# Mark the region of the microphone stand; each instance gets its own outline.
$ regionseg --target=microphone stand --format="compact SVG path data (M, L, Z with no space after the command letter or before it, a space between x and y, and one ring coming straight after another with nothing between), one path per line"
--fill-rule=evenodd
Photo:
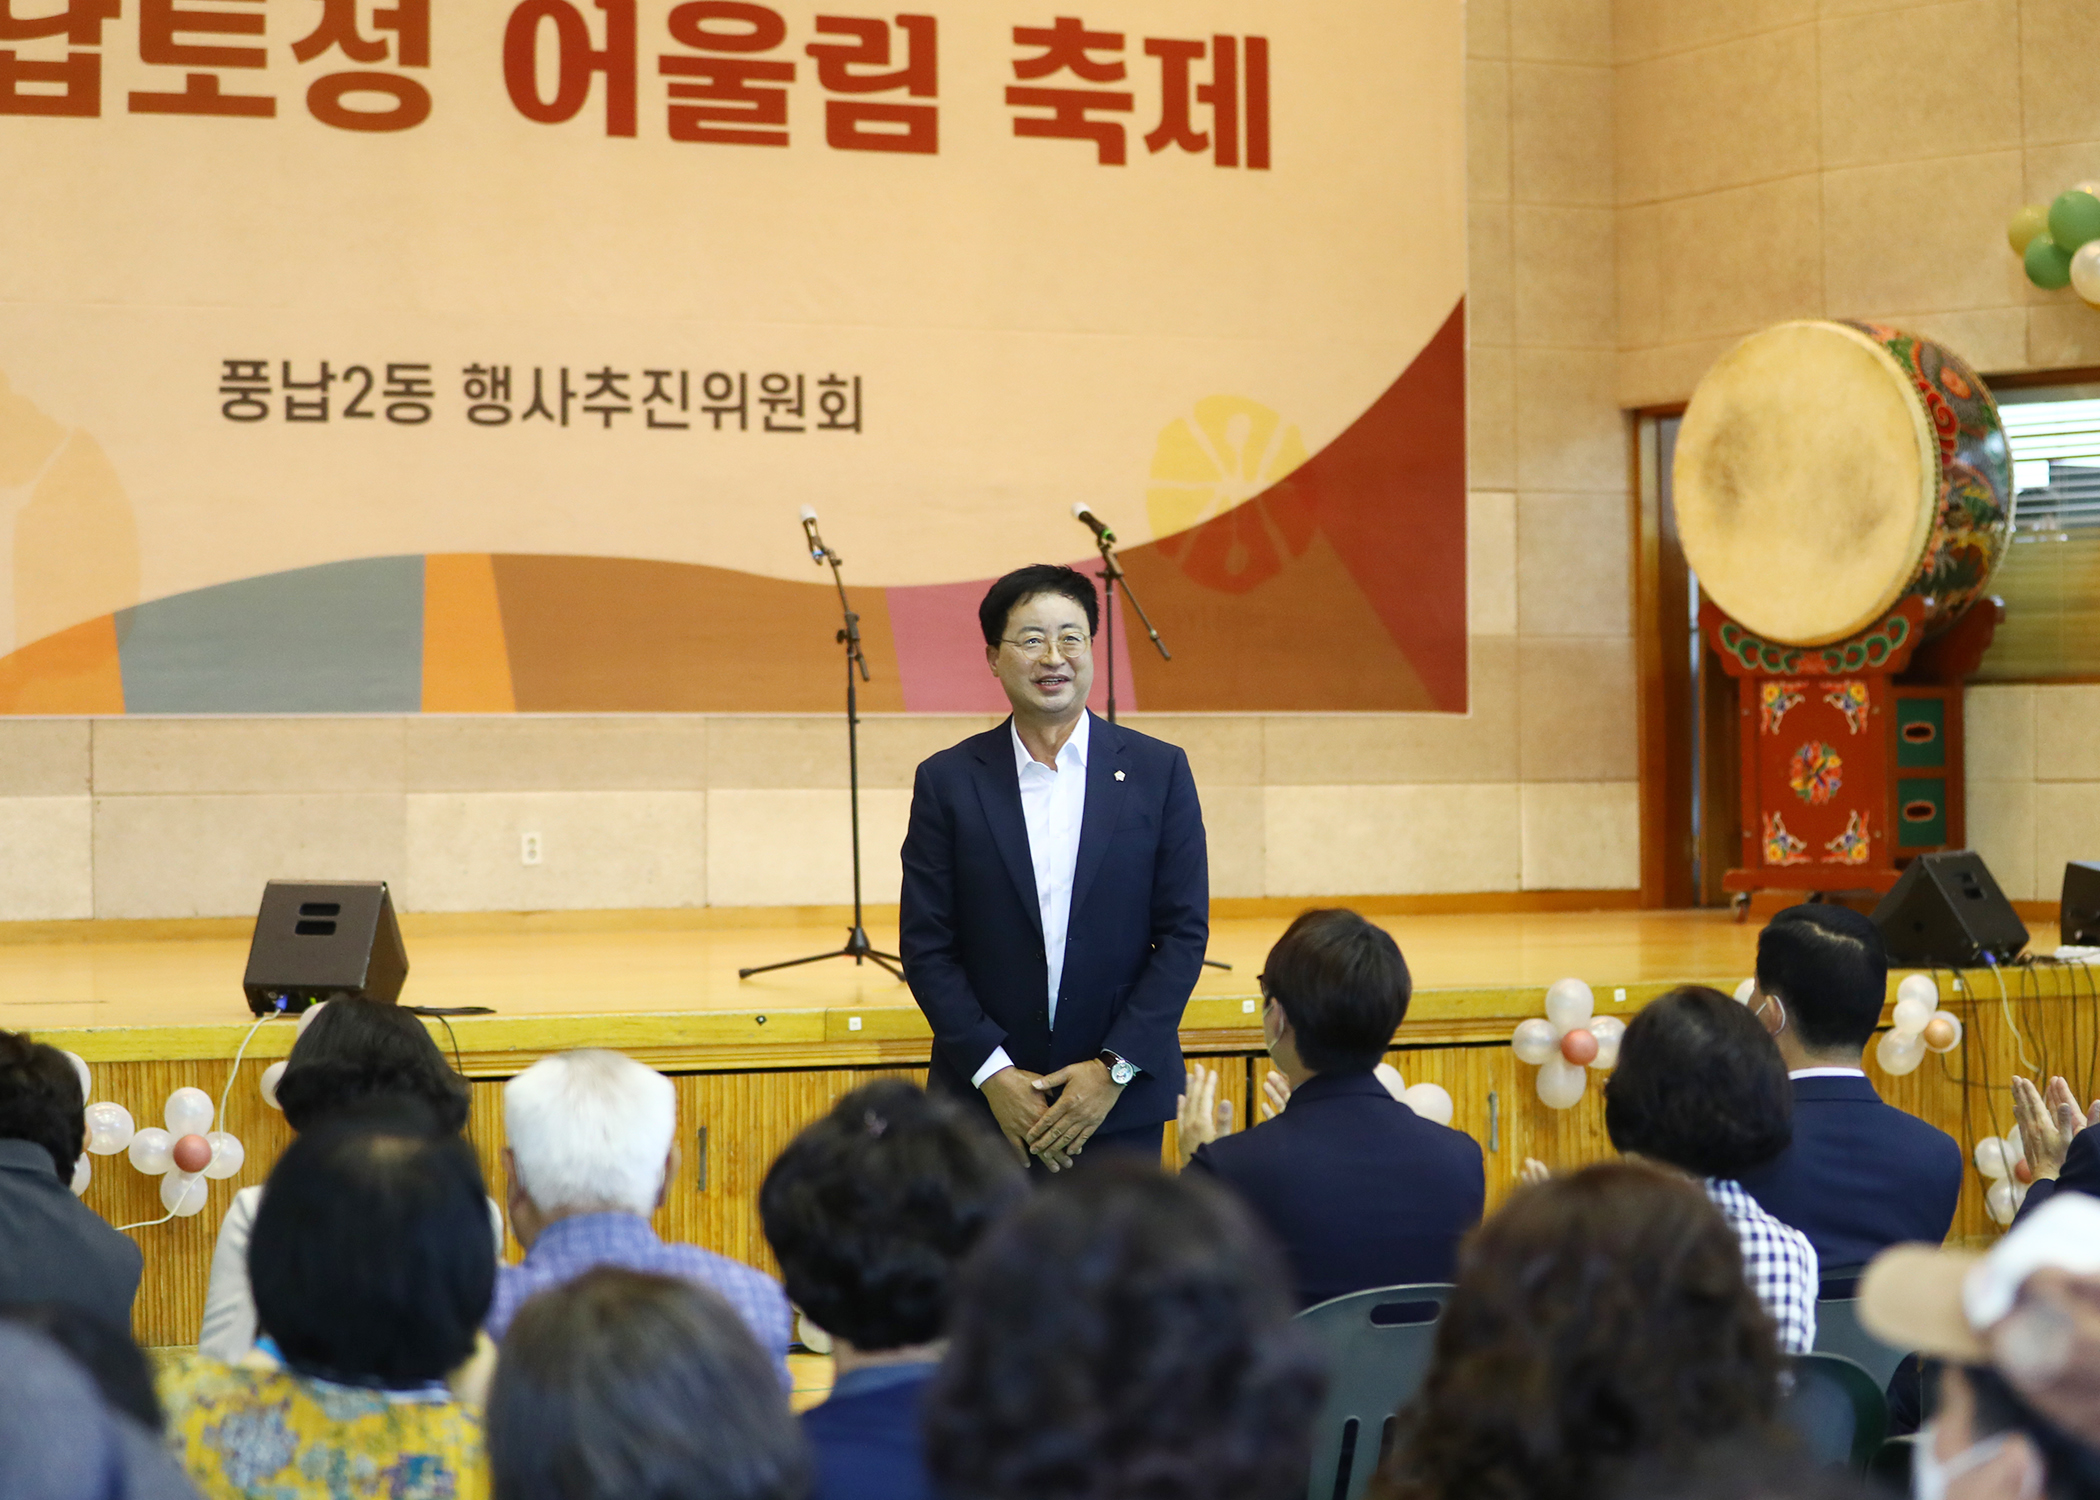
M859 615L850 608L840 571L842 559L820 540L812 513L805 513L805 531L815 563L830 565L845 624L835 638L845 647L847 720L849 749L849 797L851 813L853 884L853 923L844 947L794 959L739 969L739 980L766 972L837 958L851 957L857 966L869 961L903 981L900 956L875 949L864 930L857 743L857 682L869 680L869 671L862 649Z
M1147 616L1114 552L1114 533L1103 525L1095 534L1096 544L1104 566L1098 575L1104 582L1105 599L1104 622L1107 656L1106 718L1111 725L1116 722L1114 631L1116 585L1121 580L1125 597L1163 660L1171 662L1172 658L1159 633ZM1202 960L1203 965L1231 972L1231 964L1206 957Z

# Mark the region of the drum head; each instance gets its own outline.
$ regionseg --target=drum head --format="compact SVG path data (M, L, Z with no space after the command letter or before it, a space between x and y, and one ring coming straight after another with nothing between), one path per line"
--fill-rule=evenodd
M1909 378L1892 357L1865 334L1830 322L1795 322L1754 335L1723 356L1702 379L1683 417L1673 463L1673 502L1683 550L1707 593L1730 616L1757 634L1790 645L1836 641L1870 626L1907 591L1917 572L1934 525L1939 489L1938 444Z

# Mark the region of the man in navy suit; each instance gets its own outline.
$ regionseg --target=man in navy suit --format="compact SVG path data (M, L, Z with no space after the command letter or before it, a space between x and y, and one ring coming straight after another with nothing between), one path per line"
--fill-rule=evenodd
M1809 1237L1824 1268L1862 1265L1889 1245L1909 1241L1941 1242L1950 1229L1961 1188L1964 1155L1954 1139L1918 1118L1882 1102L1863 1070L1864 1050L1879 1024L1886 992L1887 959L1880 931L1866 915L1835 904L1807 904L1779 912L1760 934L1753 1006L1776 1039L1793 1087L1793 1143L1771 1162L1742 1174L1741 1183L1767 1212Z
M1458 1242L1481 1219L1485 1173L1480 1147L1469 1136L1421 1118L1391 1095L1374 1072L1406 1012L1412 979L1392 937L1347 909L1303 912L1271 950L1260 982L1265 1000L1263 1029L1273 1059L1292 1086L1284 1112L1241 1134L1211 1140L1195 1151L1188 1168L1217 1176L1238 1191L1286 1249L1302 1306L1374 1287L1453 1281ZM1184 1129L1204 1123L1185 1116Z
M935 1034L929 1087L978 1102L1017 1150L1050 1172L1070 1167L1083 1151L1133 1150L1157 1155L1183 1079L1178 1024L1200 970L1208 936L1207 856L1200 806L1186 757L1181 749L1094 717L1086 710L1099 608L1092 581L1071 568L1035 564L995 581L979 608L987 661L1013 707L1007 722L927 759L918 768L902 862L900 949L907 981Z

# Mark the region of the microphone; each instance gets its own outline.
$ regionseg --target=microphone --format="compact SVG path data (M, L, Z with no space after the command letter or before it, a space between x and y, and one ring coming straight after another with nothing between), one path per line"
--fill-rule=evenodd
M1092 513L1090 509L1082 502L1075 502L1072 508L1072 516L1088 527L1101 542L1113 545L1116 541L1116 536L1110 528Z
M825 559L827 550L819 536L817 528L817 513L813 507L804 504L800 511L800 519L813 564L822 565Z

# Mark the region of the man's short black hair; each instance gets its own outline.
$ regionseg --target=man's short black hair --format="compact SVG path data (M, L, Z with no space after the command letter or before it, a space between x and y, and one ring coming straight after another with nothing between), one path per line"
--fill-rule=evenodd
M69 1059L59 1049L32 1041L31 1034L0 1031L0 1139L21 1139L42 1147L50 1157L59 1180L69 1186L85 1141L84 1102L78 1075Z
M1061 594L1082 605L1090 637L1099 630L1099 607L1094 582L1080 571L1064 565L1035 564L1010 572L993 582L979 607L980 626L987 647L996 647L1002 640L1011 611L1024 600L1046 593Z
M760 1188L759 1207L764 1231L782 1267L787 1294L818 1326L866 1351L929 1343L943 1332L955 1269L988 1225L1027 1194L1027 1176L1004 1140L961 1106L899 1079L882 1079L846 1094L827 1116L808 1127L777 1157Z
M1261 979L1265 995L1279 1003L1293 1029L1296 1049L1305 1066L1318 1073L1371 1070L1381 1061L1406 1013L1411 996L1411 974L1392 936L1351 910L1313 909L1300 914L1269 952Z
M1886 993L1887 961L1883 936L1869 916L1838 904L1820 903L1793 906L1777 914L1760 933L1756 967L1758 986L1783 1004L1788 1023L1811 1050L1863 1049L1879 1023Z
M398 1099L414 1100L430 1111L442 1129L456 1134L464 1129L470 1112L470 1093L464 1080L452 1069L419 1017L396 1006L357 997L328 1002L296 1039L277 1090L279 1103L292 1130L303 1131L335 1115Z
M1700 1177L1734 1178L1778 1155L1791 1141L1791 1085L1776 1045L1756 1016L1729 997L1704 986L1685 986L1652 1000L1627 1027L1605 1091L1605 1122L1614 1148L1658 1160Z
M259 1323L296 1371L340 1382L402 1388L437 1380L467 1360L493 1297L495 1262L484 1183L474 1151L458 1135L432 1129L426 1111L341 1115L295 1137L268 1176L249 1246L249 1272Z

